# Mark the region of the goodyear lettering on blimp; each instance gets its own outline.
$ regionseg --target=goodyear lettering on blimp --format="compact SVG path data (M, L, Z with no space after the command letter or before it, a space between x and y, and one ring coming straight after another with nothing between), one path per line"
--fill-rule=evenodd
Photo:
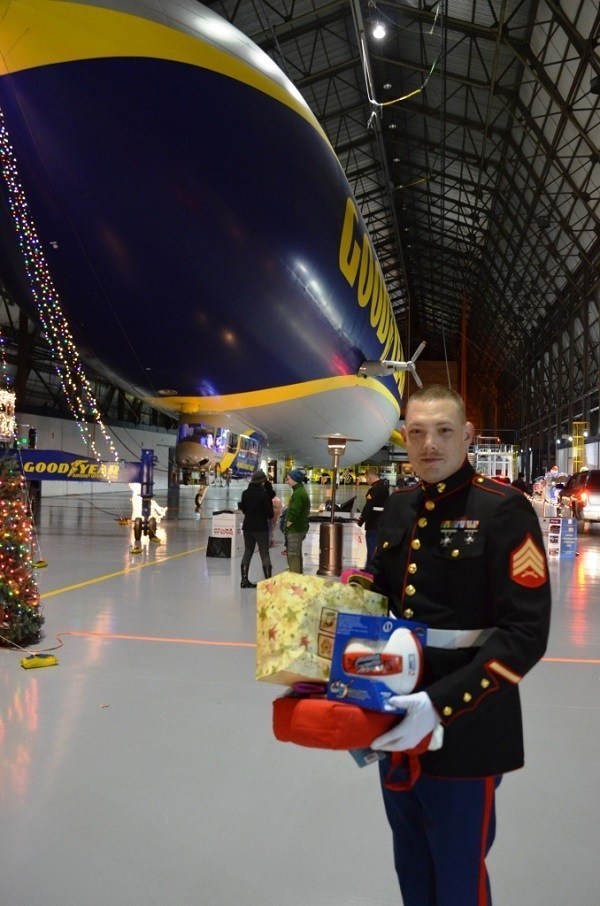
M353 200L348 198L346 204L339 249L339 267L344 277L355 290L358 304L362 308L369 308L371 325L376 331L377 338L382 344L381 360L389 359L396 360L400 359L402 350L400 336L381 269L367 233L359 227L359 215ZM393 376L399 385L403 375L399 372Z
M77 479L103 481L118 481L120 472L120 465L116 463L103 463L81 458L70 462L46 460L36 461L27 461L23 463L23 471L31 476L59 477L65 479Z

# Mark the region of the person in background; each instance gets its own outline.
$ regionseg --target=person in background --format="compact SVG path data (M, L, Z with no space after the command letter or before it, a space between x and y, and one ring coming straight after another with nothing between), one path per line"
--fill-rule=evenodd
M201 487L200 487L194 498L195 508L195 512L201 519L202 507L202 503L205 496L208 490L208 486L206 485Z
M277 497L271 480L267 474L264 483L264 487L268 495L272 501L274 515L269 524L269 547L274 546L274 526L275 528L277 518L281 515L282 505L281 499Z
M288 474L286 480L292 491L287 510L285 529L288 568L290 572L303 573L303 562L302 545L308 531L309 525L310 502L305 485L308 480L305 474L300 469L294 468Z
M560 473L557 465L553 465L545 476L545 482L543 492L543 500L555 505L557 500L558 488Z
M391 495L382 514L373 566L373 590L387 594L393 616L427 625L423 679L412 694L392 696L389 703L405 716L391 729L373 741L372 748L387 753L380 766L384 803L393 838L395 865L405 906L491 906L491 895L485 860L495 836L495 793L504 773L523 767L524 759L519 682L545 653L549 631L551 600L548 566L538 517L522 493L475 473L466 455L474 434L461 397L447 387L432 386L413 392L407 403L403 430L409 459L422 483ZM390 788L400 771L399 761L419 745L427 751L416 756L422 773L411 786L400 791Z
M267 479L264 471L258 470L253 475L248 486L241 495L240 508L244 514L244 518L242 526L245 548L241 563L241 588L256 588L256 584L249 581L249 566L257 544L260 554L265 578L270 578L272 574L272 566L269 553L269 523L273 516L272 498L265 486Z
M369 570L375 552L379 522L384 505L389 496L389 486L379 475L379 469L375 466L369 466L365 474L366 481L369 486L366 496L366 500L358 521L359 526L365 525L365 536L367 552L365 569Z
M263 486L267 493L271 500L275 497L276 493L274 489L271 481L266 474L263 472L261 473L265 476Z
M524 472L519 472L517 478L512 481L511 485L519 490L526 495L531 496L533 492L531 487L525 482Z
M283 502L279 496L275 495L272 500L273 512L273 517L269 525L269 547L273 547L275 544L274 535L275 531L279 524L283 509Z

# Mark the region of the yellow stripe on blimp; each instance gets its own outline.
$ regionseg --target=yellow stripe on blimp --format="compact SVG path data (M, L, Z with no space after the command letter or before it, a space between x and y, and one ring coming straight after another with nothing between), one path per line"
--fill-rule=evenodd
M222 396L196 397L160 397L148 398L149 403L161 407L167 407L182 414L200 412L210 413L231 412L236 410L252 408L303 399L323 393L357 387L364 388L374 391L385 397L400 412L399 402L390 391L379 381L373 378L366 378L355 375L345 375L284 386Z
M41 66L89 59L119 57L138 57L162 59L183 63L211 70L253 87L290 108L310 123L329 145L328 139L296 88L289 81L287 89L243 60L214 46L209 33L210 21L206 20L207 35L190 35L178 30L134 15L79 3L43 0L0 0L0 76ZM257 49L256 67L275 67L274 63Z

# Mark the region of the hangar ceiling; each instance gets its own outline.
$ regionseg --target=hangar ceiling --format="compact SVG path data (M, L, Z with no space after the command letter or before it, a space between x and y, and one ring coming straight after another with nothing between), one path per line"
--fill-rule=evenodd
M297 85L324 128L347 174L380 260L404 342L410 353L425 339L429 360L466 362L470 394L500 393L509 412L524 360L568 319L574 298L597 287L600 256L600 122L598 117L600 10L597 0L375 0L202 0L265 50ZM385 26L386 36L378 41L371 35L376 21Z

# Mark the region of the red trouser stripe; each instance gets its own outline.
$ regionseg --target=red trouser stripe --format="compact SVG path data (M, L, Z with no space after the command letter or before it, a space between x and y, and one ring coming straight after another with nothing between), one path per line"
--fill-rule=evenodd
M479 876L478 893L478 906L488 906L487 876L485 860L489 844L489 838L490 822L494 800L496 785L496 777L489 777L484 779L484 805L482 821Z

